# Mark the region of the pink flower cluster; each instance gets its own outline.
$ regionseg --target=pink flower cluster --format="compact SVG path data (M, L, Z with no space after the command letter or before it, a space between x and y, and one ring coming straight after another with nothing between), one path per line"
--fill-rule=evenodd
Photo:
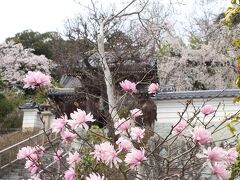
M178 135L184 130L185 130L188 125L188 124L185 120L181 120L181 121L174 125L174 127L172 133L174 135Z
M87 179L85 180L104 180L104 176L100 176L99 174L92 173L88 175L90 176L85 178Z
M131 117L136 118L143 115L143 114L142 110L136 108L132 110L130 110Z
M78 127L83 128L86 130L88 130L89 126L88 128L87 122L94 122L95 120L93 119L93 115L91 113L87 114L86 113L86 112L80 109L77 109L77 111L75 111L72 113L70 115L72 119L68 121L70 125L73 129L77 129Z
M123 90L123 91L131 93L137 93L136 84L135 83L128 80L125 80L119 83Z
M145 156L145 151L142 147L140 150L136 149L132 149L131 152L129 152L126 156L125 160L124 160L132 169L136 169L138 165L139 166L142 162L143 161L148 159Z
M76 151L73 153L69 152L69 157L66 159L68 164L71 166L75 167L75 165L79 163L81 159L80 158L80 154Z
M141 141L144 137L145 133L145 129L141 129L140 127L133 127L132 129L131 127L131 131L130 134L131 138L139 143L141 142Z
M39 71L35 72L29 71L25 78L23 79L24 87L22 88L27 88L31 87L33 89L37 87L45 85L49 85L50 83L50 76L44 74Z
M76 134L71 131L65 127L68 125L73 129L82 128L83 128L86 130L88 130L89 126L88 128L87 122L91 122L95 121L92 116L91 113L87 114L86 113L86 112L80 109L77 109L77 111L73 111L75 112L70 114L72 120L68 120L67 116L66 115L62 116L59 118L55 119L51 125L52 131L53 132L62 134L61 135L61 137L64 143L70 143L76 138Z
M193 141L201 145L205 145L209 144L212 140L212 136L210 132L206 129L203 127L195 127L192 131L192 137ZM174 125L173 127L172 134L175 135L179 135L185 130L188 125L188 123L186 121L182 120L181 121Z
M75 167L77 163L78 164L79 163L81 159L79 154L76 150L74 153L69 152L69 155L67 159L66 159L68 164L70 165L70 168L64 172L64 174L65 180L75 180L77 179L75 171Z
M118 163L121 163L122 161L121 159L117 157L117 153L118 154L111 143L109 142L103 142L105 143L97 144L94 147L94 152L91 153L97 161L101 161L107 165L110 165L111 168L113 163L118 169Z
M193 133L192 137L195 142L200 144L201 145L205 145L211 142L212 141L212 137L210 132L204 128L202 127L196 127L193 129Z
M236 160L238 156L238 154L235 148L232 148L228 150L226 150L220 147L216 147L212 148L210 147L207 149L203 149L203 153L201 154L197 154L197 157L206 159L206 164L208 165L212 172L212 174L218 177L218 179L226 179L226 180L230 178L230 172L228 169L228 167L232 165Z
M62 157L64 151L62 150L64 149L59 149L54 153L53 157L55 161L59 161Z
M207 116L208 115L213 113L217 110L215 109L210 105L206 105L204 106L200 109L200 112Z
M118 149L121 151L130 151L133 147L133 146L130 140L123 137L120 137L116 142L117 146L118 144Z
M158 83L153 83L151 84L150 84L148 88L148 92L149 94L153 94L157 93L157 92L159 89L160 88Z
M66 113L65 115L60 117L61 118L54 119L54 120L51 125L52 131L53 132L57 133L61 132L60 133L64 132L66 128L65 127L67 123L68 119Z
M17 159L24 159L26 160L25 167L30 173L33 177L35 179L39 179L39 174L38 172L40 163L40 159L44 154L45 148L42 146L38 146L32 147L28 146L20 149L17 155Z
M67 129L68 130L66 130L62 133L61 134L61 135L63 142L68 144L72 142L74 139L74 137L75 139L77 135L76 134L71 132Z
M122 133L126 133L130 127L130 121L125 119L126 118L123 118L118 121L114 123L114 126L116 130L115 129L115 134L117 135Z
M64 172L64 176L65 180L76 180L76 174L74 169L73 168L69 168L68 170Z

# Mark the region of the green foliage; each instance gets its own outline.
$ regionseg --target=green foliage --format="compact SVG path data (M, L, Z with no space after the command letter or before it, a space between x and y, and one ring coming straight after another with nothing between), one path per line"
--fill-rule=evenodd
M14 107L12 103L11 105L11 102L2 94L0 94L0 117L2 122L9 112L10 113L13 109Z
M170 54L170 49L169 44L165 43L166 44L161 44L159 48L159 55L160 57L169 56Z
M191 33L188 42L189 40L189 44L192 49L198 49L200 43L201 45L202 41L200 38L201 37L197 37L199 36L192 34L194 33Z
M234 135L236 131L235 124L239 122L240 120L240 115L239 114L235 114L237 115L232 116L230 121L229 121L225 124L226 126L233 135Z
M235 79L235 84L239 89L240 87L240 75L238 75Z
M22 113L19 109L18 107L24 102L25 98L23 95L15 94L17 93L12 90L12 91L6 91L3 96L3 94L0 94L0 127L5 128L17 128L21 127L22 121Z
M240 67L240 56L237 56L236 59L238 67L239 65Z
M119 118L123 118L127 117L129 112L129 108L125 106L123 106L118 112Z
M6 82L0 79L0 90L2 91L7 88L7 86Z
M53 78L51 82L53 86L59 88L63 88L65 86L58 81L54 79Z
M230 167L231 173L231 175L230 180L234 180L236 178L240 176L240 158L238 154L238 157L234 165L232 165L231 169ZM236 149L239 155L240 151L240 142L238 142L236 148Z
M44 103L47 99L47 97L45 93L44 94L44 89L42 86L42 90L38 89L24 89L25 97L25 99L31 99L35 102L40 104Z
M230 123L226 123L226 127L228 127L229 131L233 134L235 134L236 130L236 128Z
M194 81L192 90L207 90L207 89L204 84L198 81Z
M19 33L18 33L13 37L8 38L7 37L6 42L13 41L16 43L20 43L22 44L24 48L29 48L34 49L34 51L33 53L37 55L44 55L48 58L51 59L53 54L52 49L53 44L55 40L61 39L60 35L56 32L47 32L42 34L38 32L35 32L31 30L24 30L23 32Z
M234 42L233 40L235 50L238 50L239 49L240 41L238 37L234 39ZM239 58L240 60L240 57L238 57ZM238 62L239 62L239 61L238 60Z
M225 13L225 16L224 21L226 25L231 26L238 24L240 21L240 6L236 4L238 3L236 1L232 1L232 3L235 5L232 7L228 7Z
M103 130L97 126L95 125L91 126L91 127L89 131L87 131L86 138L88 141L93 143L93 144L97 143L101 143L103 141L104 133L103 135Z
M212 76L216 74L215 70L213 68L207 67L207 71L210 76Z

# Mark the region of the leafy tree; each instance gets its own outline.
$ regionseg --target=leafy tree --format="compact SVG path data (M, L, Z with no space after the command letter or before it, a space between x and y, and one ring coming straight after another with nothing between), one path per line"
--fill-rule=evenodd
M47 32L40 34L42 33L31 31L33 30L25 30L22 32L18 33L13 37L8 38L7 37L6 42L14 41L13 42L22 44L24 48L28 48L33 49L33 53L37 55L45 55L46 57L51 59L53 55L53 53L52 51L55 41L62 39L60 35L56 32Z
M226 24L231 26L234 25L238 24L240 21L240 1L238 0L231 0L232 5L230 8L229 6L225 13L225 17L224 20Z
M0 121L2 122L7 115L9 113L13 110L13 106L3 94L0 94Z

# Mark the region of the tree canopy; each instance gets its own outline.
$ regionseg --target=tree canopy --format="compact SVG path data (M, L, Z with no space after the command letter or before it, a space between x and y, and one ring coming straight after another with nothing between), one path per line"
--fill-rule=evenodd
M33 53L37 55L44 55L48 58L51 59L53 55L53 46L55 41L62 39L60 35L56 32L49 32L41 33L30 30L24 30L23 32L17 33L14 37L10 37L6 39L6 41L7 43L11 41L15 42L16 43L20 43L22 44L24 48L28 48L33 49Z

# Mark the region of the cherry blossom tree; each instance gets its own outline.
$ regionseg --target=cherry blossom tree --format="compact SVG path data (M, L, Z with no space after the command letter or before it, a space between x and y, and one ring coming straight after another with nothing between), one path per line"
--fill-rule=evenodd
M24 49L22 45L20 44L15 44L11 42L7 43L4 43L0 45L0 72L1 80L5 81L11 85L16 85L22 82L23 78L28 71L41 71L45 73L50 74L50 70L54 67L54 63L53 62L42 55L40 56L33 54L31 49Z

